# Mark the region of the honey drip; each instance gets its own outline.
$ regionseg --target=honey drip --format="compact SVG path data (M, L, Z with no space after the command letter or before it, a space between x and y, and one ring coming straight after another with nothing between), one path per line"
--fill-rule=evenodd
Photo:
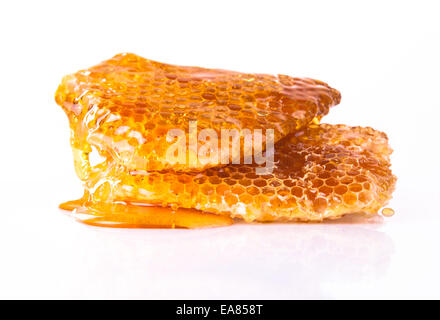
M392 217L395 213L395 211L393 209L389 208L384 208L382 211L382 215L385 217Z
M121 203L102 203L86 204L85 199L81 199L60 204L60 208L66 210L73 211L73 216L82 222L90 225L97 226L125 228L198 228L227 226L233 224L233 219L226 215L219 215L192 209L179 208L175 210L161 207L143 204Z
M338 218L346 214L357 212L376 214L391 198L396 179L390 169L390 148L385 134L370 128L319 124L319 120L340 98L339 92L320 81L279 76L240 73L228 71L166 65L129 54L121 54L99 65L64 78L56 94L56 100L68 115L71 129L71 142L76 173L83 182L85 190L84 198L61 204L61 209L72 210L75 217L88 224L103 226L126 227L196 228L230 225L235 217L247 221L319 221ZM197 163L171 166L164 155L169 145L166 139L167 130L177 127L185 131L190 120L196 120L201 128L275 129L275 152L273 172L265 175L256 175L257 164L231 164L224 166ZM89 159L94 146L105 161L92 166ZM241 158L248 152L241 148Z

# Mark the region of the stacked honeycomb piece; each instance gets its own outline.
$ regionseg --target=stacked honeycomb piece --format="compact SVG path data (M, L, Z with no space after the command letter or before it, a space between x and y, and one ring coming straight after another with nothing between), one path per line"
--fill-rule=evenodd
M235 217L248 221L320 221L358 212L374 214L390 200L396 179L390 169L390 150L385 134L369 128L319 124L321 118L340 101L340 93L323 82L280 75L251 74L195 67L183 67L159 63L131 54L120 54L96 66L65 77L56 93L56 101L68 115L71 131L71 139L76 171L86 189L82 199L65 203L62 208L73 209L77 216L92 224L134 227L195 227L229 225ZM220 137L223 129L239 132L237 145L231 140L225 140L230 151L222 163L217 156L201 160L197 156L208 142L198 140L196 135L206 129ZM263 164L251 160L255 149L249 146L241 133L246 130L253 132L260 129L262 150L267 162ZM186 146L197 141L196 146L185 148L182 162L171 161L168 152L175 142L168 134L178 129ZM92 165L88 157L94 148L105 160L100 164ZM271 170L262 175L257 172L269 163ZM273 133L271 138L275 144L271 149L269 131ZM195 132L191 130L191 124L195 124Z

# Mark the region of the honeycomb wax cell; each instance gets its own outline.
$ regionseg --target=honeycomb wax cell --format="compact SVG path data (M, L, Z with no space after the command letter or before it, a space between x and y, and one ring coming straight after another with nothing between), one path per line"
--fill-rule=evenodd
M341 97L339 92L320 81L304 78L294 78L284 75L253 74L205 68L176 66L152 61L133 54L120 54L95 66L64 77L56 93L56 102L64 109L70 121L72 136L71 142L79 157L85 157L94 145L103 156L111 156L114 161L131 170L157 171L162 170L187 171L202 170L219 165L219 158L208 159L202 162L195 156L204 145L201 141L192 149L187 147L183 162L172 162L166 152L175 141L169 139L168 134L173 129L182 130L188 143L190 139L190 123L196 121L197 130L212 129L221 137L221 129L236 129L241 134L244 129L262 129L264 150L267 130L274 130L274 142L327 114L330 107L339 103ZM230 153L225 161L241 160L252 152L244 143L240 134L240 151Z
M86 192L80 206L92 208L107 203L124 202L195 209L243 219L247 221L316 221L338 218L346 214L360 212L375 214L388 202L394 189L396 179L390 169L390 155L392 151L388 144L387 136L381 132L368 128L321 124L312 125L282 139L275 145L275 157L273 173L265 175L256 175L255 170L257 164L241 164L210 168L202 172L135 172L121 166L111 158L94 167L85 183Z

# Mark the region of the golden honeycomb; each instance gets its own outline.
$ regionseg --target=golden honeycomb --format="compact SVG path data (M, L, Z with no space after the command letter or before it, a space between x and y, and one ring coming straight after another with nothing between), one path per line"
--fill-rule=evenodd
M274 168L272 174L260 175L255 174L256 164L233 164L223 167L210 168L202 172L175 172L171 171L151 172L134 172L110 158L93 168L92 172L85 181L85 197L73 206L85 206L90 208L107 204L154 205L176 209L181 208L190 208L251 221L319 221L341 217L346 214L360 212L375 214L386 204L391 197L396 180L390 169L390 155L392 151L385 134L368 127L351 127L343 125L322 125L311 125L285 137L276 144L275 149ZM222 221L223 226L229 221Z
M390 169L390 149L386 135L373 129L340 125L319 124L321 118L328 113L330 107L339 103L341 97L338 91L317 80L297 78L282 75L250 74L223 70L169 65L145 59L133 54L120 54L96 66L65 77L56 93L56 101L68 115L71 131L71 141L76 172L84 184L85 192L81 199L64 203L59 207L70 210L80 219L90 224L123 227L176 227L193 228L231 225L235 217L247 221L319 221L337 218L350 213L376 214L390 199L396 180ZM274 158L264 157L269 164L244 164L243 159L256 151L245 147L242 135L239 146L237 165L232 152L227 162L191 160L205 145L198 140L195 149L187 148L184 163L170 162L167 152L174 141L167 134L173 129L182 130L187 146L196 135L189 125L194 122L199 133L204 129L213 129L219 137L223 129L236 129L240 134L245 130L261 129L264 150L268 130L274 130ZM95 166L88 160L94 146L104 160ZM273 170L260 176L257 169L272 165ZM392 216L392 209L384 209L383 216ZM227 140L232 151L238 146Z
M158 171L162 170L187 171L202 170L218 165L218 161L200 162L198 158L182 163L171 163L165 154L172 143L167 135L170 129L182 129L189 141L189 121L197 121L198 130L213 129L220 135L221 129L262 129L264 142L266 129L273 129L275 142L327 114L330 107L339 103L341 96L339 92L320 81L304 78L294 78L284 75L249 74L223 70L170 65L149 60L136 55L127 53L118 55L93 67L64 77L56 93L56 102L62 107L69 117L72 134L72 147L85 155L91 151L94 145L103 156L110 156L118 163L131 170ZM246 156L250 151L245 148L241 139L240 158ZM187 149L186 159L190 159L192 150ZM204 143L199 143L196 148L201 148Z

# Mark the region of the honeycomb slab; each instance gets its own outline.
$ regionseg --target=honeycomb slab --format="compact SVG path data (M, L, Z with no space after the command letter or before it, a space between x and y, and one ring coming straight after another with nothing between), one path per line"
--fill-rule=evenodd
M192 228L228 226L238 219L250 222L293 221L320 221L339 218L347 214L360 213L375 215L387 204L395 187L396 179L390 168L390 156L392 152L385 134L374 129L341 125L320 124L320 120L342 99L340 93L322 81L305 78L295 78L284 75L250 74L224 70L171 65L148 60L134 54L120 54L95 66L64 77L56 93L55 99L68 116L71 132L71 142L75 169L84 186L83 198L61 204L61 208L73 211L73 215L81 221L94 225L115 227ZM209 145L207 139L200 141L202 130L210 130L220 137L218 148L222 150L224 141L229 152L225 158L198 158L199 153ZM168 151L177 141L169 135L176 130L181 131L185 148L182 162L171 161ZM247 146L245 133L261 132L261 153L266 163L257 162L255 142ZM222 138L223 130L238 132L239 142ZM97 152L103 160L99 163L93 163L91 156ZM392 216L392 209L384 209L383 216Z
M186 149L185 160L180 163L170 161L167 151L174 142L167 134L173 129L183 130L188 144L191 138L189 124L196 121L198 130L213 129L220 137L222 129L237 130L240 134L240 149L236 156L232 151L226 162L231 163L235 160L241 160L252 152L244 145L243 129L262 129L264 151L267 129L274 130L274 142L287 135L310 124L328 113L330 107L339 103L342 95L322 81L304 78L295 78L284 75L253 74L206 68L177 66L152 61L133 54L120 54L95 66L64 77L56 93L56 101L64 110L69 117L72 135L72 147L88 154L94 145L103 156L111 155L116 162L132 170L158 171L163 170L186 171L199 171L219 165L219 160L199 161L199 157L194 157L203 146L200 142L192 149Z
M188 208L251 221L319 221L338 218L351 213L361 213L375 214L390 200L397 178L391 173L389 157L392 151L384 133L368 128L321 124L310 126L277 142L273 173L269 175L255 175L256 164L247 165L243 164L208 169L202 172L134 172L120 166L110 158L101 164L92 169L93 172L85 182L85 197L77 203L78 207L95 208L103 203L124 203L175 208Z

